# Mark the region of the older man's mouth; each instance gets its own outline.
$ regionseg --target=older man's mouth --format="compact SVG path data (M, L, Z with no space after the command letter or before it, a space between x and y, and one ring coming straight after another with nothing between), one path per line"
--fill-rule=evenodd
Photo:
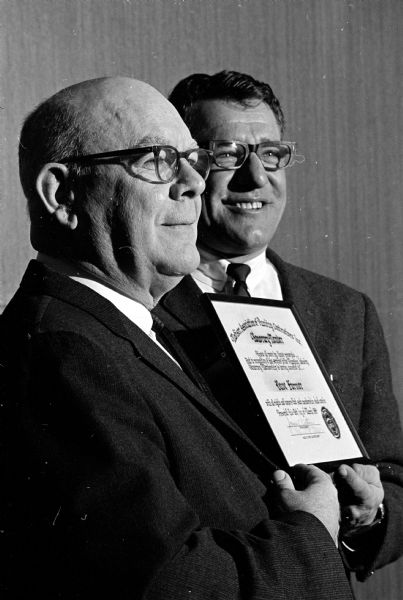
M188 221L182 221L176 222L178 221L172 222L166 222L162 223L163 226L172 227L179 227L177 228L184 227L195 227L197 224L197 220L190 220Z

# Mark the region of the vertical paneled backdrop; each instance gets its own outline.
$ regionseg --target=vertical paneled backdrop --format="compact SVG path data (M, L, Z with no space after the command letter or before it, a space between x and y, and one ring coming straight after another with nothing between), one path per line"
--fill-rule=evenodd
M242 70L271 83L283 104L287 119L287 139L296 140L307 161L288 171L289 206L272 245L285 259L338 279L371 295L381 316L390 352L396 392L403 413L403 166L402 161L403 103L403 1L395 0L0 0L0 237L0 309L10 299L32 254L25 203L18 181L17 152L19 130L24 116L32 107L61 88L87 78L120 74L144 79L166 94L179 79L195 71L212 73L224 68ZM355 585L358 599L397 600L403 596L402 560L376 573L367 583Z

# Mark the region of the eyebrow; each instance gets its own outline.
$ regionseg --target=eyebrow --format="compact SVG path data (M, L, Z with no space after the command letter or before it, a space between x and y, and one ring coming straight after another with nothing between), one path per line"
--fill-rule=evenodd
M136 141L135 146L140 146L155 145L159 144L160 145L172 145L167 139L161 136L155 135L145 135L147 136L143 136L140 140Z

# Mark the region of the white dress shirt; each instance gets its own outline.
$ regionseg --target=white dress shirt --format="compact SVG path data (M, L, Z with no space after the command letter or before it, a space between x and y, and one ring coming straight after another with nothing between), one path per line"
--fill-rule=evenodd
M196 283L203 292L230 294L232 293L233 280L226 273L226 269L230 262L236 262L246 264L252 269L247 278L246 283L251 296L261 298L279 300L283 299L282 293L277 271L272 263L268 260L264 251L252 258L244 260L240 256L230 261L226 259L220 258L201 249L199 249L201 260L199 267L192 275Z

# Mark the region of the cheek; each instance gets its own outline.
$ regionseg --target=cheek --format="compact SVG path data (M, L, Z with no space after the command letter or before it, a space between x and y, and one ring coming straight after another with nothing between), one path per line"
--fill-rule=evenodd
M234 175L234 171L214 171L209 174L206 186L206 192L209 197L216 201L226 197L228 193L228 187L230 182Z
M149 245L149 241L153 234L153 227L155 219L155 212L156 200L154 200L155 192L152 196L144 190L132 189L116 194L113 205L113 210L110 215L111 222L110 223L115 251L119 254L133 254L137 255L142 253L144 248Z
M271 188L276 196L282 198L286 199L286 180L285 173L284 169L272 173L268 173L268 182Z
M217 213L216 208L216 204L213 198L205 193L202 197L201 213L199 219L199 225L206 225L208 228L216 219L216 215Z
M168 198L168 193L158 189L150 193L145 193L128 198L124 208L126 222L128 228L133 230L142 237L148 231L152 231L156 223L161 219L159 214L164 212Z
M148 204L151 204L153 202L160 205L164 205L164 203L168 202L169 194L170 187L164 184L160 186L155 188L152 195L148 199ZM147 203L147 198L146 201Z
M230 181L233 176L233 172L218 171L210 174L207 182L206 189L202 197L202 204L201 219L203 219L207 222L212 218L214 218L223 211L222 200L226 198L228 193L228 186Z

